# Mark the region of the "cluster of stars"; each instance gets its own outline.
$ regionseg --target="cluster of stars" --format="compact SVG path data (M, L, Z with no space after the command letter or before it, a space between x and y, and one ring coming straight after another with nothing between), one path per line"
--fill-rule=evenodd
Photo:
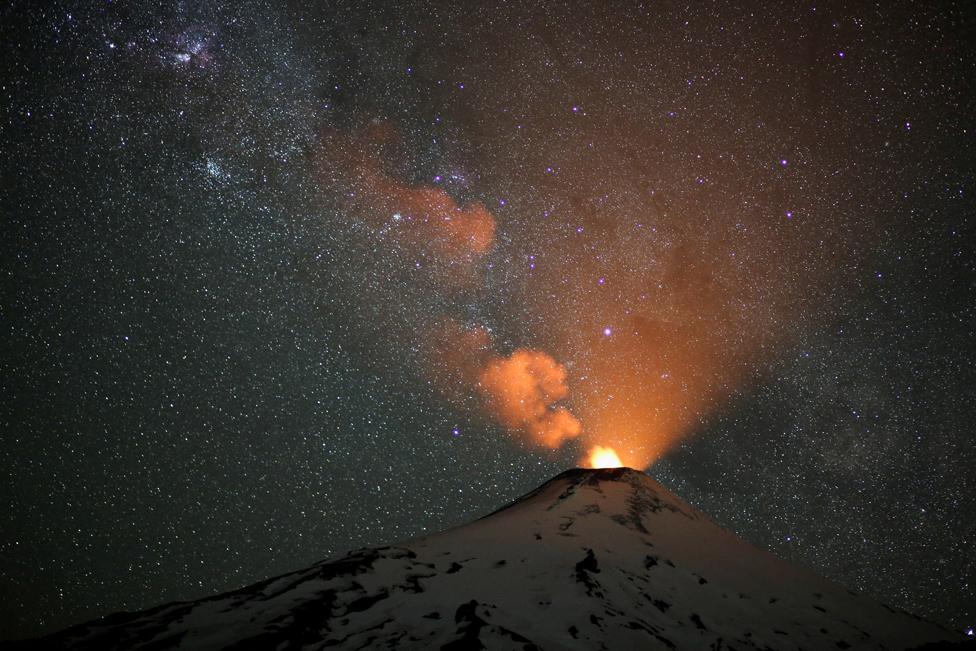
M697 6L565 9L428 7L387 9L378 2L285 9L265 0L200 5L100 4L70 12L24 2L4 15L4 149L7 342L1 463L5 478L0 638L39 634L100 615L228 590L356 547L387 543L466 522L538 485L581 458L574 443L546 456L512 443L448 361L430 361L443 316L488 329L500 353L542 346L568 371L566 405L592 431L620 437L634 450L659 442L666 448L650 472L733 531L827 576L972 635L976 586L960 578L973 563L974 481L957 470L976 463L970 443L973 294L970 119L972 54L961 38L959 5L885 13L775 6L754 14ZM391 206L371 222L351 212L330 173L364 152L328 148L329 136L381 129L393 125L372 152L384 176L490 212L498 230L483 258L443 264L397 237L417 221L405 207ZM940 52L937 70L919 63L918 52Z

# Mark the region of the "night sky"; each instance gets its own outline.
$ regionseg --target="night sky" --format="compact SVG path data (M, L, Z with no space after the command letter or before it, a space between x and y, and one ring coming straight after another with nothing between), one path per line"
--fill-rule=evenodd
M974 16L959 3L581 3L577 5L250 2L23 2L0 8L0 210L3 217L0 397L0 638L40 635L100 615L228 590L348 551L437 531L482 516L606 445L741 536L857 590L962 631L976 624L976 345Z

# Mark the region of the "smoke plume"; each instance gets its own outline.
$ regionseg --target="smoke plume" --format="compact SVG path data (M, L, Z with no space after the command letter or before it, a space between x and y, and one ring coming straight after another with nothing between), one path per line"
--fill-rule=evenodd
M404 171L398 169L408 157L402 151L395 131L388 123L380 122L360 131L342 133L334 132L323 135L316 159L317 174L320 184L336 207L369 225L377 236L417 254L421 254L442 265L455 265L474 262L490 250L494 241L496 225L495 219L481 202L473 202L463 205L441 187L429 184L416 184L403 180Z
M566 369L551 357L543 352L520 348L507 357L493 357L481 373L478 385L483 394L490 409L505 426L514 431L527 434L534 443L551 448L557 448L567 440L578 436L581 431L580 422L564 407L553 407L554 403L566 397L569 392Z
M391 253L404 252L432 263L447 273L435 274L435 289L447 293L477 281L476 262L489 253L495 241L496 221L481 202L460 203L439 186L407 183L396 171L399 155L397 134L387 122L377 122L362 131L324 134L316 162L319 181L332 206L369 226L375 235L391 245ZM512 433L522 436L532 444L554 449L581 434L580 421L565 408L555 404L569 395L566 368L545 352L521 348L506 356L495 353L489 329L479 326L465 326L445 316L438 338L428 348L427 366L431 376L447 398L460 407L476 402Z

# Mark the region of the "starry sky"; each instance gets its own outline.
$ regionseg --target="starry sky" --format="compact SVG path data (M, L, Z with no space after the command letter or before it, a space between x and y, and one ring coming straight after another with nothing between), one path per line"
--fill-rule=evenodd
M41 634L98 616L231 589L362 546L389 543L463 523L523 494L604 444L746 539L859 590L962 631L976 624L976 404L974 176L974 17L964 2L548 3L245 2L5 2L0 9L0 206L3 216L0 390L0 639Z

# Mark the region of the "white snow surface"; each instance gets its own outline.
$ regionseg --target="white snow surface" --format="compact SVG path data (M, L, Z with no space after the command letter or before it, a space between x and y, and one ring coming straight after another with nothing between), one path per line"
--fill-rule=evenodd
M958 634L855 593L755 547L723 529L644 474L630 469L578 470L567 471L511 505L468 525L394 546L359 550L240 590L193 602L172 603L139 613L112 615L27 644L23 648L116 649L493 649L588 650L663 649L911 649L928 642L959 639Z

